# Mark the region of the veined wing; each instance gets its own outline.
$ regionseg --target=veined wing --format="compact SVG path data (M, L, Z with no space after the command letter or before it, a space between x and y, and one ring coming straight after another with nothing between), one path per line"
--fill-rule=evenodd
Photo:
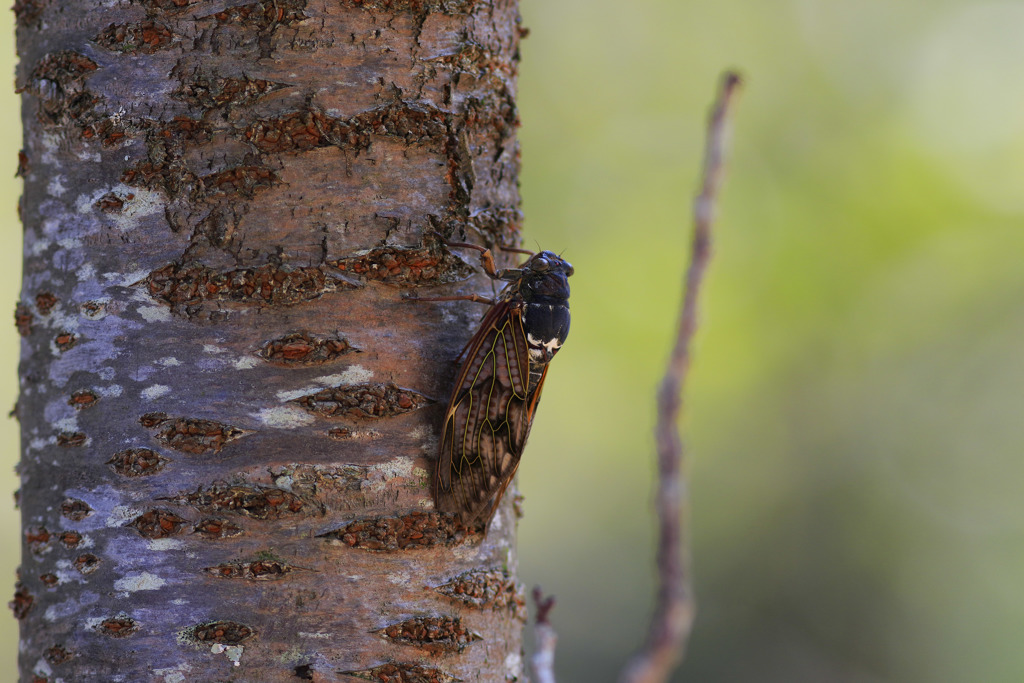
M439 510L461 513L466 524L481 518L490 519L498 500L516 471L525 443L538 393L529 387L529 349L522 321L520 304L500 300L489 312L465 351L465 357L444 419L437 470L434 482L434 497Z

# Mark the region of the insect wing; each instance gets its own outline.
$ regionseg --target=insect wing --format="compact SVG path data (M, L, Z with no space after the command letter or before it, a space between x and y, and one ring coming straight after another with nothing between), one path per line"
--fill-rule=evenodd
M434 494L439 510L463 513L464 521L470 522L486 515L488 519L517 468L529 430L536 393L529 393L529 348L522 324L521 305L502 300L493 307L466 349L465 356L444 420Z
M535 387L531 388L528 401L526 406L525 427L526 431L523 437L523 442L524 446L533 422L533 417L540 398L542 388L547 372L549 366L545 366L543 371ZM511 471L501 484L500 489L494 497L486 518L489 519L493 516L502 497L507 487L517 471L520 459L521 458L517 457ZM518 451L521 455L522 450Z
M545 365L541 375L535 386L531 388L527 409L527 435L528 437L529 428L532 424L535 412L540 399L542 388L550 365Z

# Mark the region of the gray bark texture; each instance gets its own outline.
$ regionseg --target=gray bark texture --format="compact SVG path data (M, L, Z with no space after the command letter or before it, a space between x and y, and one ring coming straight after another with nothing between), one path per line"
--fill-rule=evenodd
M23 94L25 274L16 321L23 336L20 397L23 558L12 608L21 622L21 682L122 681L523 681L521 647L524 602L516 578L514 495L507 495L486 535L434 510L429 486L442 414L461 350L484 310L470 302L416 303L402 296L492 292L474 257L448 251L445 238L493 246L519 242L515 84L520 34L517 0L17 0L19 88Z

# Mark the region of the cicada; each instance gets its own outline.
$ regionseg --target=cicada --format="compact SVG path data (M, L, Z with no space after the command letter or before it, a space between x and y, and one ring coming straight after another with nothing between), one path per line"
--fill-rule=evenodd
M484 271L493 279L507 283L495 301L476 295L446 299L469 299L491 305L480 326L460 355L463 360L444 416L437 467L433 483L433 494L437 510L459 514L465 524L489 523L505 491L517 470L538 404L550 361L562 346L568 334L570 322L568 277L574 273L572 265L549 250L533 254L519 268L496 270L490 251L473 244L448 244L479 250Z

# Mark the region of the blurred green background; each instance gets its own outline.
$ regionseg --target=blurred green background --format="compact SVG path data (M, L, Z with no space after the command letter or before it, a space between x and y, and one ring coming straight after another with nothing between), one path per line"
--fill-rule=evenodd
M527 242L563 252L575 264L572 335L552 369L519 480L527 502L520 535L521 579L557 596L558 671L561 682L610 681L643 637L653 595L652 539L653 397L673 332L708 107L721 69L738 66L748 80L740 101L684 425L691 458L692 528L699 613L687 660L675 680L698 682L1024 682L1024 429L1019 427L1024 356L1024 3L951 0L636 0L620 3L574 0L521 0L528 37L520 79ZM18 104L10 89L0 89L8 136L1 138L0 196L9 236L21 235L15 212ZM1 407L15 403L17 339L9 314L2 333ZM9 313L17 299L20 251L0 251L0 285ZM1 438L8 447L0 492L15 490L16 422L3 420ZM0 670L13 672L16 622L2 619ZM0 504L0 544L19 548L17 513ZM12 20L4 15L2 69L13 74ZM10 592L17 552L0 556Z
M687 660L676 680L698 682L1024 682L1024 379L1024 4L929 0L657 1L521 0L527 27L521 82L526 235L574 262L572 334L552 367L520 477L526 503L520 541L523 580L557 595L558 669L561 682L609 681L643 637L653 594L652 536L653 398L673 332L708 107L721 69L737 66L748 80L740 101L684 425L691 456L692 528L699 613Z

